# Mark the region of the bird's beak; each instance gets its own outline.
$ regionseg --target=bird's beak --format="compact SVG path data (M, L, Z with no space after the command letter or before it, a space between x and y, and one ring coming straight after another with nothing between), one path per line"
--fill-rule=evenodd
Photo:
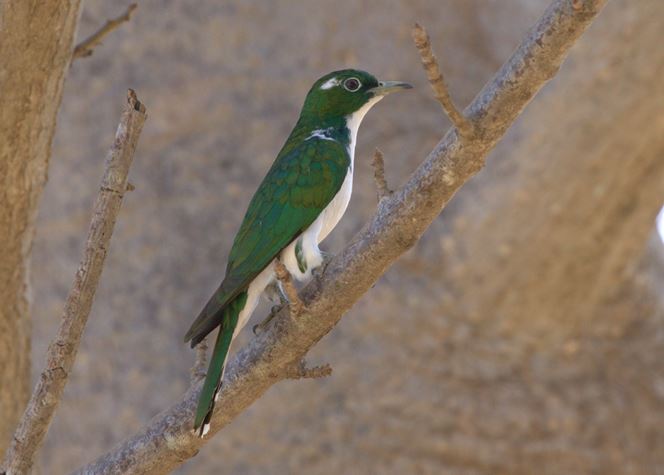
M380 81L378 86L369 90L376 96L384 96L391 93L413 88L413 86L409 84L404 82L394 81Z

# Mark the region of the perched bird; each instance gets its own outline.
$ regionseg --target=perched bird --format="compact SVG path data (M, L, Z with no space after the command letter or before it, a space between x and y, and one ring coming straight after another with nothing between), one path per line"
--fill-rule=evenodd
M348 69L329 73L315 82L306 97L299 119L275 161L252 198L229 255L225 277L186 334L185 339L194 347L218 326L219 330L195 416L194 428L203 437L207 432L217 393L221 385L226 361L231 343L249 319L261 295L275 281L274 262L278 258L298 281L306 281L311 278L312 270L321 265L323 258L318 245L336 225L346 210L352 191L354 153L358 128L367 111L387 94L413 87L406 83L393 81L380 81L365 71Z

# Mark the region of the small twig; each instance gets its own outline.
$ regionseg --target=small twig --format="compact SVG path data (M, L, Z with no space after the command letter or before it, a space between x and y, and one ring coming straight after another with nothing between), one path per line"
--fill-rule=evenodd
M72 60L85 57L89 57L93 54L93 50L103 39L107 35L112 31L117 28L123 23L129 21L133 12L137 7L136 3L129 5L124 13L116 18L109 20L97 31L76 46L72 54Z
M127 103L119 124L114 141L106 158L104 173L94 207L84 254L65 304L60 326L47 351L45 366L41 374L7 452L3 467L7 474L29 474L37 451L42 443L58 405L75 359L84 328L90 312L115 223L127 186L127 177L141 131L146 118L146 109L138 100L133 90L129 90Z
M204 338L196 347L196 353L195 362L190 372L191 376L191 384L193 385L205 377L206 373L207 359L207 353L208 347L207 338Z
M431 47L430 39L425 29L416 22L412 30L412 38L420 54L422 63L436 98L462 137L467 138L473 135L473 125L455 106L452 99Z
M304 311L305 307L299 296L296 288L294 284L290 273L279 259L275 259L275 273L277 278L281 284L287 298L288 298L290 311L292 316L298 316Z
M307 367L305 359L304 359L291 366L287 369L286 377L290 379L315 379L327 377L332 374L332 368L330 364L326 364L312 367Z
M372 165L374 169L374 179L379 203L384 198L385 198L392 194L392 190L389 189L385 177L384 157L383 153L379 148L375 148L372 160Z
M135 190L137 188L132 183L128 182L127 181L126 191L130 192Z

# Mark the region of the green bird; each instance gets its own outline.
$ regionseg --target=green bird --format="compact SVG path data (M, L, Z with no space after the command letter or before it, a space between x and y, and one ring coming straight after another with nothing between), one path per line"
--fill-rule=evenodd
M407 83L392 81L379 81L372 74L359 70L347 69L330 73L317 80L307 94L299 119L276 159L251 200L230 252L224 279L185 335L185 342L190 341L193 348L218 326L219 330L195 416L194 427L202 438L207 432L216 397L221 386L227 357L232 341L246 324L266 288L275 282L274 261L278 258L298 281L305 282L311 278L313 270L322 264L324 259L318 245L337 224L347 208L352 190L354 153L358 128L367 111L387 94L413 87Z

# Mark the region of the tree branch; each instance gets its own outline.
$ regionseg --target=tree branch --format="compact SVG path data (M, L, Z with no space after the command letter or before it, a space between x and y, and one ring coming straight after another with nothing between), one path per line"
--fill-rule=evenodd
M137 99L134 91L129 90L127 103L116 133L115 140L106 158L104 174L94 208L83 258L66 301L58 333L47 349L45 366L7 452L3 467L7 474L23 474L29 472L36 453L41 445L57 407L75 359L83 331L88 318L103 266L113 229L127 186L127 176L138 140L146 117L145 108Z
M555 0L516 51L466 109L466 117L474 123L476 133L469 139L462 140L453 130L449 130L427 158L411 176L406 184L384 201L370 221L341 254L332 259L325 273L306 287L301 294L307 309L296 319L286 317L282 310L268 330L258 335L230 362L219 397L218 410L212 418L211 432L218 432L277 382L287 377L290 366L301 360L314 345L333 328L346 311L366 292L398 257L412 247L458 189L482 168L487 155L539 89L555 75L571 47L603 7L607 0ZM135 473L167 473L195 454L209 438L201 440L190 430L201 384L187 391L180 402L155 417L141 430L92 463L80 469L79 473L92 474L130 472Z
M133 12L137 8L137 4L134 3L129 5L123 14L113 19L109 20L98 30L75 47L72 56L72 60L91 56L95 47L103 40L105 36L125 22L129 21Z
M193 385L204 378L206 374L207 364L207 353L208 347L207 338L204 338L196 347L196 354L195 361L194 365L191 370L191 384Z
M377 192L378 201L381 201L393 193L389 188L385 176L384 156L382 151L376 147L374 151L374 154L371 162L374 170L374 180Z
M432 49L429 36L425 29L416 22L412 30L412 37L421 57L421 61L435 96L441 106L461 135L465 138L470 138L473 132L473 126L455 106L443 77Z
M299 363L292 365L287 369L285 377L289 379L317 379L326 377L332 375L332 367L328 364L312 367L307 367L305 359L302 359Z

